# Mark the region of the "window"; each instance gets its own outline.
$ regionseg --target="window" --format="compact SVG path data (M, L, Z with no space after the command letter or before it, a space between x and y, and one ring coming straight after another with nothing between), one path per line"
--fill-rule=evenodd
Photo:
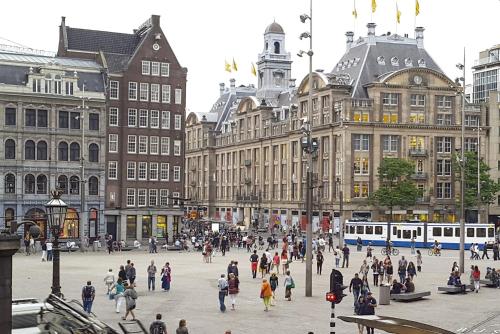
M354 134L356 135L353 135L354 141L354 150L357 151L368 151L369 149L369 135L358 134Z
M110 99L114 100L118 100L119 96L119 82L117 81L110 81Z
M37 110L37 127L42 127L46 128L48 124L48 111L46 110Z
M8 126L15 126L16 124L16 109L14 108L5 108L5 125Z
M149 75L150 73L150 62L148 61L142 61L142 72L141 70L142 75Z
M465 126L477 127L479 124L479 116L477 115L465 115Z
M159 153L159 137L155 136L151 136L150 139L150 154L158 155Z
M161 137L160 154L163 155L169 155L170 145L170 138L168 137Z
M39 194L47 194L47 178L44 174L37 176L36 183L36 193Z
M361 175L368 175L369 173L369 159L366 157L362 158L358 157L354 159L354 174Z
M65 84L65 94L70 96L74 95L74 83L72 82L66 81Z
M59 111L59 128L62 129L67 129L69 126L69 113L66 111Z
M420 107L424 107L425 105L425 95L417 94L412 94L411 97L411 106Z
M162 103L170 103L170 96L171 86L169 85L162 85Z
M136 162L127 161L127 180L135 180L136 178Z
M47 160L47 143L44 141L39 141L37 144L37 160Z
M137 110L132 108L129 108L128 111L128 126L131 127L136 127L137 125Z
M98 131L99 129L99 114L95 113L90 113L89 116L89 130L94 131Z
M437 113L436 124L441 125L451 125L452 123L452 115L450 114L441 113Z
M160 63L158 62L151 62L151 75L155 76L159 76L160 74Z
M442 228L440 227L433 227L433 236L436 237L441 237L442 235Z
M394 110L395 111L384 111L383 113L383 117L382 119L383 123L398 123L398 120L399 116L398 111Z
M467 229L466 233L467 237L471 238L475 237L475 232L474 234L475 229L473 228L467 228Z
M161 63L161 76L168 77L169 75L169 65L171 64L167 63Z
M439 108L451 108L452 104L452 97L450 96L436 96L438 109Z
M89 158L89 162L99 162L99 148L97 144L93 143L92 142L89 146L89 150L88 152Z
M14 194L15 192L15 175L10 173L5 176L5 193L7 193Z
M127 152L130 153L136 153L136 141L137 139L135 135L128 135L128 141Z
M32 109L26 109L25 112L25 126L30 127L35 127L36 125L36 110Z
M174 153L173 151L174 156L180 156L181 154L181 141L179 140L174 140Z
M55 77L54 86L54 94L62 95L62 80L60 75L56 75Z
M16 155L16 144L14 140L12 139L7 139L5 142L5 159L15 159Z
M117 126L119 125L118 116L118 108L110 108L109 111L109 126Z
M478 144L477 137L470 138L470 137L468 138L464 138L464 145L465 151L470 152L477 152L478 148Z
M118 165L117 161L108 161L108 179L115 180L117 180L117 176Z
M168 204L168 189L160 189L160 206L167 206Z
M80 129L80 113L78 112L71 112L70 115L70 128L73 129Z
M160 102L160 85L158 84L151 84L151 102Z
M60 175L58 178L58 182L57 186L63 193L64 194L68 194L68 180L67 176L63 175Z
M118 134L109 134L109 138L108 142L109 148L109 153L117 153L118 151Z
M156 206L157 206L157 189L149 189L149 206L153 207Z
M147 162L138 162L138 180L147 180Z
M33 79L32 91L38 93L42 92L41 91L41 79Z
M383 105L388 105L393 106L398 105L398 94L394 93L384 93L383 96Z
M139 207L144 206L146 206L146 195L147 197L146 189L138 189L137 194L137 204Z
M398 150L398 143L399 141L398 136L390 135L386 136L383 136L383 151L386 152L397 152Z
M162 123L161 125L162 129L170 129L170 111L162 111Z
M97 177L93 176L92 175L89 179L88 183L89 185L89 191L88 189L89 195L98 195L98 190L99 186Z
M357 122L369 122L369 112L367 111L354 111L353 118L354 121Z
M128 97L129 100L137 100L137 82L129 82Z
M173 173L174 173L173 176L173 181L176 182L180 182L181 176L180 177L181 173L181 169L180 166L174 166Z
M34 141L30 140L29 140L25 142L25 152L24 156L26 160L35 160L35 145Z
M451 171L452 167L451 160L449 159L438 159L437 162L437 166L436 171L438 176L451 176Z
M127 205L128 207L132 207L135 206L135 200L136 190L131 188L127 188ZM129 229L129 217L132 217L137 218L134 216L128 216L127 219L127 232ZM135 238L135 233L134 236Z
M147 83L140 83L140 101L148 101L149 97L149 84Z
M485 238L486 236L486 228L477 228L476 231L476 237L481 238Z
M160 180L163 181L169 181L169 163L161 163L160 168Z
M181 104L182 102L182 89L175 89L175 104Z
M148 137L146 136L139 136L139 148L138 153L141 154L147 154L148 152Z
M78 143L74 142L70 144L70 161L79 161L80 159L80 146Z
M148 127L148 110L142 109L140 109L139 112L139 127Z
M52 92L52 81L50 73L45 76L44 83L45 88L44 92L47 94L53 93Z
M353 188L353 197L356 198L367 198L369 193L368 190L368 183L366 182L355 182Z
M65 142L60 142L58 145L58 160L61 161L68 161L68 144Z
M451 198L451 183L449 182L440 182L436 183L436 198L441 199L447 199Z
M409 122L411 123L415 123L420 124L425 123L425 116L424 112L420 111L411 111L409 117Z
M35 177L31 174L27 174L25 177L25 193L28 194L34 194L35 192Z
M452 143L451 145L452 138L450 137L437 137L437 153L451 153Z
M181 117L183 116L179 115L175 115L174 118L174 129L177 130L181 130L181 124L182 120Z
M158 180L158 163L156 162L150 162L149 170L150 168L149 176L149 180L153 180L154 181Z
M150 112L151 114L150 127L153 128L159 128L159 111L157 110L151 110Z

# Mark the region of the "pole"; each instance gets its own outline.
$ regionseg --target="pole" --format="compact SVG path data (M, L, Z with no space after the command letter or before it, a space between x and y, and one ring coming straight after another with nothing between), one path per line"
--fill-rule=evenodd
M53 253L53 266L52 287L51 289L53 294L61 298L60 275L60 259L59 236L60 232L58 226L54 226L52 230L53 238L54 236Z
M312 70L312 58L313 54L312 49L312 0L310 0L310 8L309 21L310 25L309 30L310 36L309 40L310 44L308 55L309 55L309 72L308 83L309 87L308 96L308 119L309 125L308 138L309 152L308 159L307 182L307 190L306 197L307 195L306 206L307 217L306 234L306 272L305 297L312 297L312 221L313 215L312 211L313 179L312 135L312 127L313 123L312 110L312 91L313 87Z
M342 249L344 244L344 227L343 216L344 218L343 209L343 197L342 182L340 182L339 187L339 209L340 213L339 218L339 248Z
M81 203L80 222L79 226L80 240L80 249L82 252L85 251L84 239L84 235L85 223L87 221L86 216L85 199L86 201L85 192L85 168L84 164L85 158L84 160L85 142L85 114L84 116L85 110L85 85L83 85L82 93L83 91L82 100L82 112L81 116L82 136L81 141L82 143L80 156L81 180L80 194L81 198Z
M335 303L333 302L331 302L331 309L330 326L330 334L335 334Z
M465 131L465 101L466 103L465 96L465 48L464 46L463 65L463 83L462 102L461 125L461 159L460 163L461 167L460 169L461 175L461 194L460 199L461 203L460 226L460 247L459 262L460 272L464 274L465 258L465 210L464 203L465 197L464 193L465 189L465 179L464 181L465 173L464 171L465 167L464 153Z
M478 119L477 136L477 211L478 223L481 223L480 207L481 201L481 197L480 193L481 189L480 176L480 131L482 130L480 127L480 118Z

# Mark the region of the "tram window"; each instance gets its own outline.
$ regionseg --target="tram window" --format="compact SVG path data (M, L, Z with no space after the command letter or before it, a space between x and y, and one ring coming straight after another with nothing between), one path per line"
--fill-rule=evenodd
M445 227L444 229L444 233L443 236L446 237L453 237L453 228L449 227Z
M394 225L392 233L393 235L397 235L397 227L395 226Z
M441 237L442 235L442 229L439 227L434 227L433 230L433 235L434 237L438 236L436 237Z
M383 226L375 226L375 234L378 235L382 235L383 230L382 227Z
M422 230L420 226L419 228L418 226L417 231L418 236L421 236L422 234Z
M356 226L356 234L364 234L364 226Z
M486 228L477 228L476 231L476 236L479 237L486 237Z
M460 228L455 228L455 237L460 237Z
M350 234L354 234L355 232L355 227L351 225L350 227L349 225L349 232Z
M411 239L411 232L413 231L409 230L403 230L403 239Z
M416 240L417 236L417 232L418 231L414 230L412 232L413 239L414 237Z
M494 236L494 229L492 228L488 228L488 236L489 238L493 238Z
M397 238L400 239L401 239L401 230L397 230Z
M365 233L365 234L369 234L372 235L373 233L373 226L366 226Z
M474 237L474 228L467 228L467 237Z

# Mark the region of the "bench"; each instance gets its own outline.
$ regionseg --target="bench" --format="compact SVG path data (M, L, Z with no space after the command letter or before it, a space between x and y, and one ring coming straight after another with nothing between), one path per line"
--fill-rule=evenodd
M482 279L484 280L480 280L480 284L484 285L488 287L496 287L496 284L491 281L492 280L486 279Z
M420 292L403 293L397 294L391 294L391 299L396 301L400 301L409 302L419 300L423 298L423 297L430 296L432 292L428 291L424 291Z
M166 249L168 251L180 251L184 250L182 248L182 246L179 246L171 245L169 246L167 246Z
M457 286L454 286L448 285L446 286L438 287L438 291L439 291L452 294L459 293L461 293L462 292L461 287ZM468 289L469 290L471 291L474 289L473 285L469 285L466 285L466 293Z

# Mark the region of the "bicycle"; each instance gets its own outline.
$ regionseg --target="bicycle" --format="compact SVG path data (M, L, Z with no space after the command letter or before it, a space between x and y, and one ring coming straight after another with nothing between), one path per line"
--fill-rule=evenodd
M383 248L381 249L381 253L383 256L390 255L395 256L399 255L399 250L395 248L391 248L389 252L389 254L387 248Z
M432 247L428 249L428 255L431 256L439 256L441 255L441 251L440 250L435 248L436 247Z

